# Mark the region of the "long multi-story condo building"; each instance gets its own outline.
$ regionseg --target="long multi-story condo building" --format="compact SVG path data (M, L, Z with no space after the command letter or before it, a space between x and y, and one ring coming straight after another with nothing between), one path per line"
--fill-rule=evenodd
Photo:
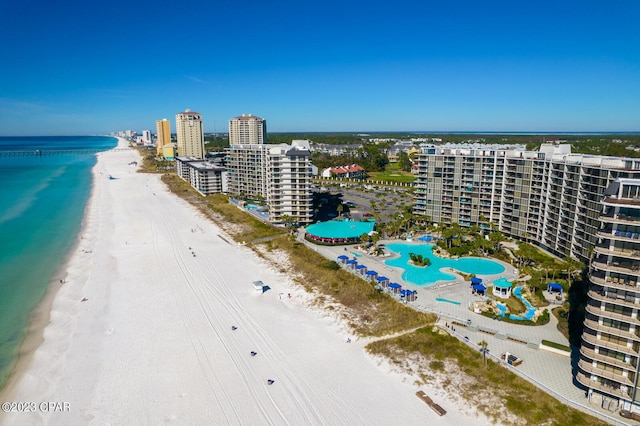
M204 132L203 128L202 117L200 113L190 111L188 108L183 112L176 114L176 124L177 146L178 155L184 157L192 157L200 159L204 158L205 154L204 145Z
M505 235L534 244L560 257L570 256L586 263L597 240L600 211L600 200L605 190L615 179L640 177L640 159L571 154L570 145L543 144L539 151L527 151L474 148L426 148L418 157L418 167L414 200L414 214L428 217L432 223L458 223L464 226L478 225L485 228L495 225Z
M263 144L267 142L267 127L266 120L260 117L254 116L250 114L243 114L243 115L233 118L229 122L229 144L232 146L238 144Z
M589 281L590 279L589 300L586 309L578 369L577 380L589 389L588 394L589 400L612 411L618 408L640 415L640 254L640 179L616 179L604 192L602 199L593 258L590 265Z
M206 160L189 157L179 157L175 157L176 171L179 176L188 183L202 195L207 195L217 193L224 193L228 192L228 182L227 171L225 167L212 163Z
M163 147L171 143L171 138L170 123L168 119L156 120L156 147L157 155L163 155Z

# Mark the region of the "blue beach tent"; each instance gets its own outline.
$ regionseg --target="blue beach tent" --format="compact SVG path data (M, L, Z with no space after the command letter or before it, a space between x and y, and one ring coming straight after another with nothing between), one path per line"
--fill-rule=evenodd
M548 282L548 286L547 291L550 293L554 291L557 291L561 293L562 295L563 290L562 286L560 284L553 282L549 283Z

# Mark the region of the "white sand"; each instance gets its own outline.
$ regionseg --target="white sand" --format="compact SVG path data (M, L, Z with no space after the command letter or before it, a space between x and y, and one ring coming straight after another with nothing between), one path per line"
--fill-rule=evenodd
M67 284L62 285L53 302L50 322L44 330L44 339L5 400L36 403L36 412L0 414L2 425L142 424L282 424L299 425L316 424L403 425L432 423L445 424L490 424L489 420L465 413L473 409L459 405L438 390L415 385L412 378L389 371L365 353L363 340L346 344L347 332L326 313L307 307L308 294L291 283L286 275L274 271L249 249L225 242L232 240L183 201L166 191L158 176L136 173L130 161L141 161L136 151L102 153L94 170L95 181L81 241L68 266ZM417 390L423 390L449 412L440 418L414 395ZM41 402L68 403L69 411L43 412ZM250 283L258 278L272 289L261 295L255 293ZM291 293L291 299L279 300L279 293ZM267 385L267 379L276 380L272 386Z

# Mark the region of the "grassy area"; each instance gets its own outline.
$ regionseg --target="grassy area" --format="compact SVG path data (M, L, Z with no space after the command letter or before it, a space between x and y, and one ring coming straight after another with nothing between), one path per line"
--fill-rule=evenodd
M518 315L522 314L526 312L526 308L524 304L520 300L515 297L504 298L496 297L497 300L506 304L507 307L510 314Z
M542 342L540 342L546 346L554 348L560 350L568 352L571 352L571 348L568 346L554 342L546 340L542 340Z
M479 352L472 349L455 338L432 327L424 327L412 333L393 338L370 343L366 348L369 353L388 358L392 364L418 375L423 383L429 383L459 395L469 401L474 401L475 406L496 422L504 422L504 407L510 413L522 419L528 424L581 425L602 425L606 423L560 403L554 398L508 370L489 360L486 368ZM407 359L421 359L408 364ZM461 373L466 377L460 379Z
M386 167L385 171L381 172L372 172L368 173L369 177L368 181L369 180L380 181L399 182L406 183L415 181L415 176L411 173L400 170L398 163L389 163Z
M557 329L569 340L569 324L568 320L569 314L569 308L566 306L563 306L552 309L552 312L558 321Z
M168 170L175 170L175 162L171 161L165 160L161 157L157 157L155 150L150 150L146 147L140 146L134 146L133 148L137 150L143 158L142 164L141 164L137 172L144 173L167 173Z

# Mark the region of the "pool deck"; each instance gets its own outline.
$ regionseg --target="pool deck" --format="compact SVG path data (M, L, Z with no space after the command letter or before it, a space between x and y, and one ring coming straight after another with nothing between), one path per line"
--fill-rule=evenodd
M543 326L528 326L508 323L488 318L475 313L469 309L473 302L487 300L483 296L472 295L470 283L457 274L455 280L437 283L428 287L413 285L402 280L402 270L383 264L390 257L377 257L363 253L357 259L358 263L365 265L407 289L417 290L417 300L408 304L420 311L438 314L437 324L471 346L479 350L478 343L483 340L487 342L491 358L498 363L501 353L510 352L525 361L518 367L507 366L516 373L545 390L561 401L576 408L611 422L614 421L619 424L635 424L629 420L622 418L615 412L610 412L588 402L585 390L577 387L573 374L571 358L538 348L543 339L569 346L567 339L558 331L556 318L551 314L549 323ZM309 247L331 260L337 260L338 255L347 255L352 258L352 251L356 251L353 245L347 246L320 246L305 241L302 233L298 238ZM504 273L492 275L477 274L486 284L500 277L512 281L518 278L518 272L512 265L492 258L505 267ZM407 241L394 240L378 242L383 244L396 243L404 243ZM460 304L438 302L436 298L459 302ZM454 325L455 332L450 328L453 321L471 326ZM481 329L491 331L491 333L480 331Z

